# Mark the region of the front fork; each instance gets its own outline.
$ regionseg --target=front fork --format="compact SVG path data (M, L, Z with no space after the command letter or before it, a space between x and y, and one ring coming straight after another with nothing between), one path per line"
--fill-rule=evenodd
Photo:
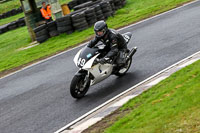
M78 76L82 76L84 79L84 84L83 85L85 88L88 83L89 81L90 83L91 78L90 80L91 75L90 77L91 74L89 73L91 72L81 69L74 75Z

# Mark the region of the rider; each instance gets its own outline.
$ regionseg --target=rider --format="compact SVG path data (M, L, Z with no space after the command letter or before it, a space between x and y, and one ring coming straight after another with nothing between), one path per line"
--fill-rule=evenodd
M127 50L127 47L126 42L123 36L116 31L112 29L108 29L108 27L105 21L101 20L101 21L96 22L94 26L94 30L96 35L94 39L90 41L88 45L87 46L91 48L97 44L100 41L104 43L106 45L105 50L108 51L104 58L101 58L99 61L101 64L108 63L117 58L118 54L119 51L125 49Z

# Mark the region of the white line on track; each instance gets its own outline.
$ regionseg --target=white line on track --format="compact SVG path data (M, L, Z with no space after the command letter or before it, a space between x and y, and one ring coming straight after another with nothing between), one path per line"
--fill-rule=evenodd
M69 127L82 120L94 112L100 109L106 105L110 103L118 98L123 95L129 92L133 89L136 88L136 87L141 85L151 79L166 71L171 68L192 57L195 56L195 55L200 53L200 52L196 52L198 53L195 53L188 57L176 63L161 71L150 77L135 85L123 92L114 97L107 101L97 107L93 109L87 113L81 116L75 120L63 127L55 132L56 133L60 133ZM166 14L174 11L184 7L190 5L199 1L200 0L195 0L195 1L188 3L176 8L170 10L165 12L152 17L141 21L134 24L132 24L126 27L120 29L117 31L123 30L132 26L134 26L147 21L155 18ZM69 50L64 52L63 53L69 52L67 51L71 51ZM81 47L79 46L75 48ZM87 43L86 41L85 45ZM83 44L82 45L83 47Z
M76 123L82 120L91 114L102 108L118 98L126 94L131 91L135 88L143 84L151 79L152 79L164 72L165 72L171 68L172 68L185 61L189 59L198 54L200 54L200 50L199 52L197 52L188 57L187 57L180 61L172 65L161 71L150 77L135 85L121 93L107 101L97 107L93 109L87 113L81 116L75 120L63 127L55 132L56 133L60 133L66 129L70 127Z
M93 112L95 113L90 115L92 116L87 117L81 122L71 126L69 128L62 132L63 133L80 133L83 131L96 123L106 117L110 114L115 111L126 103L131 99L141 94L145 91L149 89L154 85L162 80L163 80L166 78L179 70L180 70L180 66L184 66L185 67L193 63L198 60L200 60L200 50L196 55L191 58L188 58L182 62L162 73L154 78L159 80L151 80L150 84L147 82L139 86L138 86L139 91L137 90L133 92L128 93L127 92L125 96L122 96L115 100L119 100L117 101L113 101L110 106L106 106L101 110L97 113L98 112ZM148 87L144 89L141 89L145 86L146 86ZM132 92L135 89L137 88L132 88ZM86 120L88 118L90 119ZM84 124L84 129L83 127Z
M82 46L86 45L88 42L84 42L86 43L81 44L78 46L71 49L67 50L55 55L43 60L39 61L38 62L23 68L19 70L4 76L0 78L0 80L4 78L8 77L24 70L32 67L39 64L47 61L51 59L66 53ZM176 8L170 10L154 16L150 18L145 19L136 23L130 25L119 29L116 31L120 31L133 26L137 25L142 23L153 19L163 15L179 9L194 3L198 2L200 0L195 0L195 1L188 3Z

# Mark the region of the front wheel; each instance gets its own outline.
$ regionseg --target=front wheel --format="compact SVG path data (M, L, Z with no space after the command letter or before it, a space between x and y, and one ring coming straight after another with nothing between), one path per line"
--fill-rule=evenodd
M90 81L87 81L85 77L86 76L80 75L75 75L71 82L70 89L71 96L75 98L79 99L83 97L84 97L88 90L90 86Z
M122 76L126 74L126 73L129 69L132 63L132 58L129 58L126 62L125 66L124 66L118 70L119 71L114 74L117 76Z

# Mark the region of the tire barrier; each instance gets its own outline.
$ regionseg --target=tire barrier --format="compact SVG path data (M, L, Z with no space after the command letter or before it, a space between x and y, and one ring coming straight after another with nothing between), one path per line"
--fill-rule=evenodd
M77 0L73 0L71 1L67 4L70 10L74 8L74 7L78 5L78 1Z
M79 12L81 13L77 13L71 16L73 24L73 27L76 29L74 30L81 31L87 29L89 27L87 21L86 22L85 12Z
M74 29L72 25L71 16L69 15L67 15L61 18L59 18L56 20L58 32L61 34L62 33L70 34L74 32Z
M112 15L114 15L116 10L118 10L116 8L113 0L109 0L106 2L109 2L112 12Z
M124 0L114 0L114 4L116 9L117 10L123 7L126 3L126 1Z
M92 1L95 5L96 4L100 1L102 0L73 0L71 1L67 4L70 9L74 9L75 7L88 2ZM95 2L96 2L97 3L95 3ZM82 5L82 6L83 6L84 5Z
M34 31L36 35L36 40L41 43L45 41L50 37L53 37L63 33L70 34L74 32L75 31L81 31L86 29L93 25L94 25L94 23L100 20L105 20L109 17L114 15L115 11L123 6L123 3L125 3L125 0L102 0L104 1L99 0L98 1L92 2L90 1L85 3L87 3L87 4L83 4L84 6L80 5L78 6L77 10L63 17L56 19L56 20L40 26L34 29ZM85 5L86 5L88 6L86 8Z
M104 0L106 1L99 0L93 1L95 2L85 0L86 2L76 7L76 11L72 12L69 14L63 17L59 18L55 21L53 21L49 23L47 23L46 28L42 33L44 33L44 31L48 32L48 35L46 34L41 37L37 35L36 37L39 42L43 42L49 38L49 37L53 37L63 33L70 34L74 32L75 30L80 31L84 30L91 26L96 22L100 20L105 20L109 17L114 15L115 11L120 8L126 4L126 0ZM25 26L25 22L23 18L18 19L18 20L2 26L0 26L0 34L7 32L7 31L15 29L19 27ZM77 0L73 0L75 4L76 3L80 3L85 1L83 1ZM15 11L13 8L12 12Z
M8 29L7 25L4 25L0 27L0 34L2 34L8 31Z
M5 13L1 14L0 15L0 19L2 19L10 17L23 12L22 8L20 7L16 9L13 9Z
M75 11L80 9L88 7L94 4L93 3L92 1L88 1L88 2L75 6L74 9Z
M75 9L73 8L81 4L86 3L92 0L73 0L68 3L68 7L71 9Z
M19 28L20 27L27 25L26 24L24 18L20 18L16 21Z
M105 18L100 5L95 5L94 7L97 19L97 21L101 20L105 20Z
M2 26L0 26L0 34L4 33L8 31L13 30L19 27L25 26L25 22L24 18L20 18L16 21L14 21L9 23Z
M13 30L17 28L18 26L16 21L11 22L8 26L9 31L10 30Z
M105 2L101 2L100 4L103 14L106 20L108 17L109 17L114 15L114 11L113 13L111 6L109 2L103 1Z
M93 8L89 8L85 11L85 15L87 23L88 23L89 27L93 25L94 23L98 21L97 18L94 6Z
M50 37L58 36L59 34L58 29L57 31L57 26L56 21L52 21L48 23L47 22L47 27L49 34Z
M37 42L41 43L47 40L49 37L48 27L47 24L42 24L44 25L41 25L34 29L34 30L36 37Z

